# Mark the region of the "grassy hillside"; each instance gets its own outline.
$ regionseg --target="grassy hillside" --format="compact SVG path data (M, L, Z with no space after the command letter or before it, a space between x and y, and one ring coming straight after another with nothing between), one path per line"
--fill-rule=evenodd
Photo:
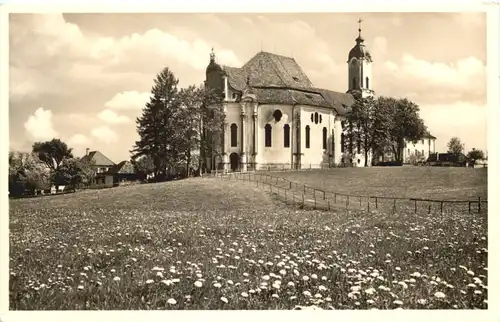
M328 309L409 308L487 308L487 215L474 215L458 212L437 216L398 213L393 215L380 212L324 212L293 209L272 200L268 195L249 183L216 179L192 179L177 182L132 186L51 197L10 201L10 309L52 310L63 309L289 309L307 306Z
M357 195L371 195L413 198L458 199L467 199L480 197L486 199L487 195L487 168L472 169L468 168L420 167L373 167L369 168L341 168L324 171L282 172L272 174L286 178L292 181L303 183L312 187L329 191Z

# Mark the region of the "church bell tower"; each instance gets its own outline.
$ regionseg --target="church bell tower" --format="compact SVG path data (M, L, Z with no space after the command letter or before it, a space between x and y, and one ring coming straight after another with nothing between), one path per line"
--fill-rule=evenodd
M358 31L359 33L356 39L356 45L350 50L347 63L348 63L348 93L358 97L366 97L374 95L372 80L372 70L371 66L372 62L372 58L364 43L364 39L361 35L361 18L358 21L359 26Z

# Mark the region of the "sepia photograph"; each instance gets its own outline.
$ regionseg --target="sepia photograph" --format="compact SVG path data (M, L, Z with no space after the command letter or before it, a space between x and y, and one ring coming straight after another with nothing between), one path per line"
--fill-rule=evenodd
M8 12L8 282L8 311L131 310L488 310L488 203L488 181L487 14L485 10L464 12L189 12Z

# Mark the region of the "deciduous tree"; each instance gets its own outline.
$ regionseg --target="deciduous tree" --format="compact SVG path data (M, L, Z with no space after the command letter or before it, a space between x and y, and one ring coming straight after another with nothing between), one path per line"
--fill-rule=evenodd
M447 142L448 153L451 153L455 155L459 155L459 154L463 153L464 149L464 145L458 137L452 137L448 143Z
M485 159L485 155L483 151L478 149L473 148L472 150L468 152L467 157L472 163L473 166L477 161L477 160L481 160Z

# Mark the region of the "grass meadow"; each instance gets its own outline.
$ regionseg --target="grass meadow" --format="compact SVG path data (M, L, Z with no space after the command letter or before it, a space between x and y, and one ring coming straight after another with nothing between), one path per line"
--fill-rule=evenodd
M456 211L439 215L335 210L330 212L302 209L285 205L254 184L202 177L173 182L130 186L50 197L10 200L10 310L39 310L240 309L486 309L488 289L487 215ZM343 178L342 188L351 191L362 190L358 182L382 194L405 193L426 195L429 187L445 196L486 193L486 179L481 172L459 173L457 169L432 169L437 175L413 174L413 182L403 184L404 175L396 173L386 179L382 174L403 169L379 169L354 169L282 174L313 185L341 185L333 181ZM409 177L413 173L404 168Z

